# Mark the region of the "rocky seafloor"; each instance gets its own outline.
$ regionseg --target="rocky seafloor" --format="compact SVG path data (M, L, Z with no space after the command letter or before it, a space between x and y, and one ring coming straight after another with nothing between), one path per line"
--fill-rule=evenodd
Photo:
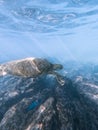
M98 130L98 88L97 84L95 84L89 79L90 80L84 78L78 73L74 80L65 77L65 84L64 86L60 86L54 77L50 76L45 76L38 78L35 81L31 78L25 78L14 76L9 75L3 76L0 77L0 130Z

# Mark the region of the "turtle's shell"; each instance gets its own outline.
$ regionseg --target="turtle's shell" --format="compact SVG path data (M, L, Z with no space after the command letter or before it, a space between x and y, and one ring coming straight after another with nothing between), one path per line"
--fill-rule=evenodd
M18 60L11 62L8 63L4 65L2 65L2 69L3 67L2 71L8 73L6 74L18 75L16 76L31 77L36 77L41 74L44 73L46 73L51 69L52 65L52 64L45 59L37 58L25 58L27 59Z

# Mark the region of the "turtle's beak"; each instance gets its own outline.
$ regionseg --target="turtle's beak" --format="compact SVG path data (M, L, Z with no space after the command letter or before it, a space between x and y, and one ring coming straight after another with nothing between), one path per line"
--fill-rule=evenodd
M63 69L63 65L59 64L53 64L53 70L59 70Z

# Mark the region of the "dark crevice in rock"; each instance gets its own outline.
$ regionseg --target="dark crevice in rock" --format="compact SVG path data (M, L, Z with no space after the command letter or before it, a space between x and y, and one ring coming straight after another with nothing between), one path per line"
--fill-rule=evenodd
M61 126L61 123L59 118L59 114L57 108L56 104L57 106L57 100L55 96L54 97L55 101L54 99L54 105L55 115L55 119L53 123L52 121L52 129L50 130L60 130Z

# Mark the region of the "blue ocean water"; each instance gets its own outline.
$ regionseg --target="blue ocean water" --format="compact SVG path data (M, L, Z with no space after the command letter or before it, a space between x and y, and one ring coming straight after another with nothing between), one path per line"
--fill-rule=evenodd
M53 57L58 60L62 62L68 60L81 61L85 62L89 61L94 62L98 62L98 7L98 1L96 0L0 0L0 63L5 62L11 60L22 58L34 56L39 57Z

